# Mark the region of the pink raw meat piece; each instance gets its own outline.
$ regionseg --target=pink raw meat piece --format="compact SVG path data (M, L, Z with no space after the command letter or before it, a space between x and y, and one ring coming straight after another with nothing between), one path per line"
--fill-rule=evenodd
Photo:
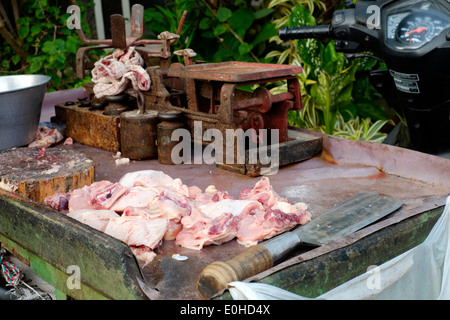
M185 197L169 189L164 189L159 195L155 197L149 202L148 207L151 208L155 207L160 209L164 213L165 217L169 219L169 224L168 229L164 237L165 240L174 240L178 233L182 230L181 219L185 216L190 215L191 211L190 198Z
M110 209L118 212L122 212L125 208L130 206L140 208L145 208L152 199L158 195L160 191L156 188L136 187L131 187L128 191L123 194L111 207Z
M120 180L119 183L124 186L129 188L139 186L151 188L152 187L161 187L171 189L179 194L184 196L189 197L189 190L188 186L184 185L179 178L175 179L167 175L161 171L151 170L143 170L125 174Z
M269 179L270 178L264 177L258 182L257 182L253 188L248 187L241 190L240 194L239 199L244 200L255 200L260 202L265 208L269 208L278 202L282 201L283 202L290 202L285 198L281 197L274 191Z
M211 185L206 188L205 192L203 192L197 193L195 198L193 199L198 203L202 203L215 202L226 199L236 199L231 195L230 195L225 191L219 190L213 185Z
M201 250L204 246L212 244L220 244L231 240L236 236L241 215L245 216L256 210L263 210L262 206L258 201L225 199L220 201L200 204L191 208L191 215L183 217L181 221L183 228L178 234L176 238L176 243L184 247L197 250Z
M189 225L184 225L182 230L176 235L176 243L181 246L196 250L200 250L205 246L213 244L220 244L231 240L236 236L238 221L231 213L226 213L219 216L214 219L203 218L201 213L197 209L193 209L191 215L182 219L182 223L189 223Z
M119 198L128 191L128 188L124 187L118 183L114 183L104 180L99 182L95 182L89 186L86 186L82 188L73 190L69 200L69 211L74 211L82 209L95 209L99 210L104 209L110 209L115 202Z
M56 192L56 193L52 195L45 198L44 201L45 205L46 205L61 212L66 212L69 208L69 202L71 194L71 192Z
M116 218L120 216L116 212L109 210L103 210L81 209L83 210L72 211L66 215L76 220L88 225L93 228L102 232L104 231L111 218Z
M200 251L206 245L225 243L236 237L239 243L249 246L289 230L297 225L307 223L311 217L305 204L301 202L293 204L275 192L267 177L263 177L254 186L242 189L238 199L212 185L207 187L204 192L198 186L185 186L180 179L174 179L161 171L145 170L125 174L118 183L103 181L66 193L58 193L46 199L46 204L62 211L68 202L68 210L75 215L80 215L78 219L128 244L139 259L148 262L154 258L155 254L152 250L164 240L175 240L178 245ZM88 209L92 211L106 211L104 216L87 215ZM115 215L109 216L107 211L121 213L122 216ZM86 212L84 217L81 208Z
M143 263L142 269L143 268L148 264L152 262L156 256L156 253L151 249L145 246L130 246L130 248L135 256L139 261Z
M105 229L104 232L126 243L130 246L145 246L153 250L157 246L159 245L168 227L168 221L165 217L149 218L134 215L130 216L129 215L111 219Z
M301 225L310 221L311 217L305 204L300 202L293 205L286 202L280 201L273 205L271 208L264 211L258 211L253 214L246 215L240 222L239 229L236 236L238 242L244 245L249 246L257 244L260 240L268 239L291 229L297 225Z

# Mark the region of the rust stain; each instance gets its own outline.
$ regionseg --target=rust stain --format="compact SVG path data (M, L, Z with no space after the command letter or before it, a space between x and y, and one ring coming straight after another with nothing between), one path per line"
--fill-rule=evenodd
M367 179L376 180L380 180L388 177L389 175L384 172L381 169L380 172L376 174L368 176Z
M331 154L324 148L320 157L323 160L331 164L338 164Z

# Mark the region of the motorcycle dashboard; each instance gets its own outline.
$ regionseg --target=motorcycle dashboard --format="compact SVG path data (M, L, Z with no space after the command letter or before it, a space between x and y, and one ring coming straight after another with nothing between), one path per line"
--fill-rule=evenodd
M422 10L417 11L404 11L391 14L387 16L386 31L386 37L389 44L408 49L417 49L430 42L450 26L450 18L434 11Z

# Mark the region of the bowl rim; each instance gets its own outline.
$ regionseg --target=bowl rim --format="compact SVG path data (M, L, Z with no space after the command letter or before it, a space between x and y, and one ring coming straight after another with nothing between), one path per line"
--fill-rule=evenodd
M45 85L46 84L51 80L51 77L46 75L38 74L21 74L17 75L10 75L0 76L0 79L4 78L8 78L17 77L17 78L22 77L35 77L42 78L42 81L38 81L40 82L29 86L19 88L6 91L2 91L2 89L0 89L0 94L6 94L8 93L20 91Z

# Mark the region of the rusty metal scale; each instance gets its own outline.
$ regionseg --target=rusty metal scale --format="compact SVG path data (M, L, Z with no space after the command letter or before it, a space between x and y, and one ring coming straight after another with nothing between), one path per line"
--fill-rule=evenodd
M157 40L141 38L143 34L143 6L135 4L132 8L131 33L127 39L125 32L125 19L119 15L111 15L112 39L100 40L87 39L82 30L78 30L80 39L88 46L79 48L77 55L77 76L83 78L89 66L86 62L86 53L90 50L101 48L109 48L126 49L133 45L145 61L145 69L151 78L151 88L147 91L141 91L145 111L175 111L184 113L186 127L194 137L194 124L201 123L201 135L209 129L218 129L225 138L227 130L253 130L253 139L257 148L261 147L262 135L276 131L277 136L267 138L267 145L262 145L270 153L279 151L279 166L305 160L319 153L322 149L322 139L315 136L296 132L288 129L287 116L289 110L300 110L302 106L299 80L295 75L302 72L302 67L296 66L233 61L218 63L206 63L192 60L196 55L194 51L188 48L173 53L184 58L184 64L169 62L172 56L171 47L177 40L181 31L186 13L182 16L177 34L162 31ZM125 128L129 128L119 115L124 110L115 106L116 101L111 101L101 115L108 118L96 116L96 120L88 120L92 115L83 112L82 101L76 106L57 106L57 119L67 124L66 133L72 133L73 140L89 145L112 151L121 151L126 154L130 151L129 144L137 143L131 138L121 138L119 127L122 121ZM257 176L267 172L267 166L259 159L255 162L250 161L251 148L247 140L243 142L246 149L242 161L237 161L242 153L236 148L230 152L226 145L241 138L227 136L222 149L216 152L217 157L225 158L225 149L229 154L233 152L233 161L216 161L218 167L251 176ZM98 140L97 135L103 135L95 130L83 130L81 135L75 136L79 126L103 129L107 127L114 127L113 134L107 135L112 142L102 141L93 143L89 140ZM279 94L271 94L267 86L271 83L282 81L287 82L287 91ZM164 151L160 145L159 152L163 156L162 163L174 163L169 157L171 149ZM84 86L93 98L93 84L89 83ZM143 159L153 155L136 155L130 154L130 158ZM242 87L257 87L251 92L242 89ZM152 65L154 58L158 58L158 64ZM205 145L209 142L201 141Z
M270 143L279 147L280 159L280 164L284 165L304 160L321 152L321 139L310 135L297 135L295 131L288 130L287 117L288 110L298 110L302 109L299 79L293 75L301 72L301 67L294 66L241 62L206 63L196 64L185 57L185 65L177 64L172 64L167 71L157 67L146 68L152 80L152 86L149 91L144 92L146 107L158 110L176 110L183 111L187 119L187 124L193 136L195 121L201 121L203 133L209 129L219 129L225 137L228 129L234 130L241 129L245 130L253 129L258 133L260 129L277 130L279 139ZM217 163L219 167L251 176L261 175L263 166L261 163L250 163L247 155L244 163ZM277 81L286 81L288 90L283 93L274 95L263 85ZM186 105L176 103L181 100L173 97L184 90ZM251 85L261 85L253 92L247 92L239 88ZM234 149L235 159L237 158L238 151Z

